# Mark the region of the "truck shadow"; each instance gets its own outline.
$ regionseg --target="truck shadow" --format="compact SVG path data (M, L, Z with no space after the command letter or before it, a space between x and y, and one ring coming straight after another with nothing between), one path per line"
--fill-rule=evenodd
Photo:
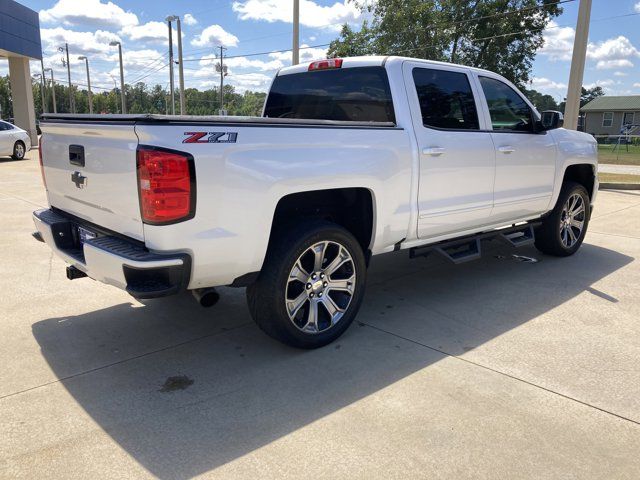
M154 476L165 479L187 479L242 457L447 357L443 354L460 355L558 306L589 289L597 281L630 263L633 258L588 244L576 256L566 259L543 257L531 248L516 250L493 244L480 261L455 267L437 259L408 261L405 253L376 257L370 271L368 292L360 316L346 334L334 344L316 351L296 351L270 340L254 326L245 307L243 290L223 289L221 304L206 311L188 297L153 301L137 309L126 303L70 318L53 318L36 323L32 330L48 363L71 395L116 442ZM514 253L541 258L539 263L520 262L510 256ZM432 345L437 351L386 333L388 330L413 340ZM297 447L287 444L287 453L295 452ZM304 445L297 446L299 453L306 454Z

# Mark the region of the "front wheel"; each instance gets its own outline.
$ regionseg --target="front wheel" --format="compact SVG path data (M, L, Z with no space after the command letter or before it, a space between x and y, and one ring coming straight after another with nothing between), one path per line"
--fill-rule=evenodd
M14 145L12 158L16 160L22 160L24 157L26 153L26 149L25 144L21 141L17 141Z
M557 256L568 256L574 254L580 247L585 237L590 217L590 198L584 186L574 182L566 182L563 186L554 210L543 220L542 224L535 232L536 237L535 244L536 248L546 254Z
M252 317L263 331L272 337L288 345L300 348L318 348L335 340L347 329L355 317L360 306L365 287L366 267L362 247L349 231L335 224L323 221L315 221L296 226L277 233L271 243L263 268L257 281L247 288L247 297Z

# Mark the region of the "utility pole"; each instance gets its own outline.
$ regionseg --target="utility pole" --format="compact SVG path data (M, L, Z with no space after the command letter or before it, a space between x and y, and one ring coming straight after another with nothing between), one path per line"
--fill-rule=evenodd
M39 77L40 79L40 89L41 97L42 113L46 113L46 103L44 89L44 73L40 74L41 73L38 73L34 74L34 77Z
M42 91L42 103L43 101L42 110L45 114L48 110L46 99L45 89L46 85L45 71L43 61L41 58L41 71L42 87L41 85Z
M116 79L113 75L109 74L114 83L114 93L117 89L117 83ZM118 109L116 104L116 113L118 113Z
M53 69L51 68L47 68L49 69L45 69L45 71L50 71L51 73L51 85L52 91L53 109L53 113L57 113L56 99L55 92L55 83Z
M184 83L183 60L182 38L181 29L181 25L180 18L176 16L178 43L179 71L179 77L180 99L179 97L180 105L180 115L186 115L185 106L185 96Z
M592 0L580 0L572 58L567 97L564 115L564 127L573 130L577 130L581 95L586 56Z
M292 57L292 65L297 65L299 62L299 0L293 0L293 34Z
M216 64L216 69L220 74L220 93L219 91L220 99L220 104L219 115L224 115L224 89L223 91L224 85L224 78L227 74L227 68L223 61L224 50L227 48L220 46L220 60L219 64Z
M171 110L171 114L175 116L175 101L174 78L174 66L173 47L172 28L171 17L167 17L168 28L169 44L169 64L170 86Z
M75 113L75 102L73 90L73 86L71 82L70 65L69 56L69 52L68 43L65 43L65 46L58 49L60 52L65 53L66 51L66 61L63 57L63 65L66 64L68 76L69 98L69 110L71 113Z
M123 65L122 48L121 42L117 41L110 42L110 46L118 46L119 54L120 73L121 87L121 105L122 115L127 113L126 107L125 85L123 69Z
M78 59L80 60L84 60L86 65L87 82L88 88L88 95L89 113L93 115L93 106L92 95L90 79L89 62L88 58L85 56L79 56Z

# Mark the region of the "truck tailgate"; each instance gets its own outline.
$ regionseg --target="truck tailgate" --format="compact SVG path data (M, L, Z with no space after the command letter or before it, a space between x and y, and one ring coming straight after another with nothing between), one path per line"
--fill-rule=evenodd
M136 170L136 150L138 143L133 122L119 123L57 123L53 121L43 125L42 148L43 167L50 205L102 227L139 240L144 240L143 225L140 212Z

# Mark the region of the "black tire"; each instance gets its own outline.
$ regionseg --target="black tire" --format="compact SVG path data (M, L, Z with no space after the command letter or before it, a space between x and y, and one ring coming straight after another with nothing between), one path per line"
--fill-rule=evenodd
M329 344L345 332L355 317L360 307L365 289L366 271L365 259L361 246L350 232L336 224L321 220L304 222L290 228L283 229L273 235L262 270L256 282L248 287L246 292L249 308L253 319L264 332L273 338L293 347L308 349L317 348ZM329 242L322 255L326 263L331 264L330 259L346 253L339 248L344 247L351 258L334 272L335 276L323 273L323 277L332 282L338 277L342 268L344 277L354 278L351 295L342 292L332 291L319 285L320 295L316 293L315 302L319 302L324 291L323 305L317 304L317 332L311 333L302 330L304 325L310 325L308 318L290 319L287 307L287 299L291 299L291 290L303 288L299 294L293 293L293 298L313 296L318 280L310 288L311 280L307 283L290 280L290 274L299 259L304 266L305 276L310 269L307 256L314 260L313 252L307 251L312 247L323 242ZM350 299L349 303L341 305L344 310L339 319L332 326L330 310L323 306L338 294ZM308 316L312 300L307 297L298 311L301 317ZM335 257L331 257L334 250L338 252Z
M585 187L575 182L567 181L563 185L555 207L549 215L543 219L542 225L535 230L535 245L538 250L546 254L563 257L573 255L580 247L585 237L590 219L590 197ZM565 229L561 228L566 217L566 211L565 207L570 198L575 198L574 195L579 195L581 199L584 210L582 214L576 215L576 219L583 222L583 226L578 235L576 227L568 227L571 231ZM566 230L568 236L573 234L575 241L569 245L566 245L563 235Z
M13 150L12 158L16 160L20 160L24 159L26 152L26 148L25 144L21 141L20 140L15 142Z

